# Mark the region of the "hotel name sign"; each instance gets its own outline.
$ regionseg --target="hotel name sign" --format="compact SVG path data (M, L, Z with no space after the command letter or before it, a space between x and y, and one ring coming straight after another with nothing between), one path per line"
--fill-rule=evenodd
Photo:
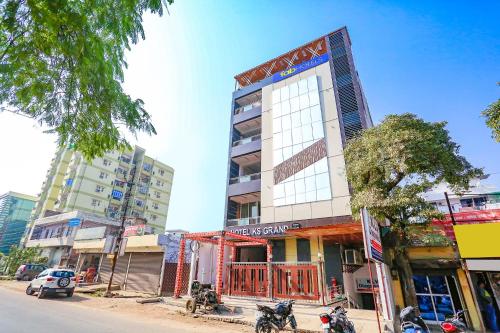
M314 67L319 65L328 61L328 54L326 53L299 64L291 67L283 71L274 74L272 78L272 82L274 83L282 80Z
M297 229L301 228L301 223L291 222L290 223L286 223L272 224L266 227L265 224L249 225L245 226L231 227L226 230L234 233L247 236L262 237L272 237L281 236L285 235L286 231L290 229Z

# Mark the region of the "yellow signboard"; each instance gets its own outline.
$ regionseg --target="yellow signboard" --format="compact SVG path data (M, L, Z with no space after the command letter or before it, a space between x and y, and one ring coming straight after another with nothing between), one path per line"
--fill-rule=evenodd
M492 223L468 224L457 225L453 226L460 254L461 258L500 258L500 246L499 242L500 238L500 222L496 222Z

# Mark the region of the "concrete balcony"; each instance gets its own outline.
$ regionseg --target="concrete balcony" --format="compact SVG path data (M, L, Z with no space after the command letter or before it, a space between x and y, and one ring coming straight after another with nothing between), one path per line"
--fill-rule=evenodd
M231 178L229 182L228 193L228 197L235 196L262 191L261 190L261 173L256 173L254 174Z
M242 139L235 142L234 142L232 146L231 157L236 157L244 155L253 153L261 150L261 138L260 134L254 136Z
M233 124L236 125L254 118L259 117L261 116L262 112L262 108L260 104L255 106L250 109L239 112L237 111L234 115L233 120Z
M66 237L58 237L42 239L36 239L30 240L26 243L26 247L38 247L36 246L43 248L48 247L73 246L74 241L74 237L68 236Z

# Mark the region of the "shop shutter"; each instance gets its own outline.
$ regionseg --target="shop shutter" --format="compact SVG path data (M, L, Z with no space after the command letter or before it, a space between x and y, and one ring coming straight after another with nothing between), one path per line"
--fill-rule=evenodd
M118 257L113 278L113 285L119 284L123 288L129 257L128 253L123 256ZM102 260L99 276L102 283L108 283L111 274L112 258L110 258L105 255Z
M127 277L126 290L140 291L141 292L157 294L160 281L161 272L163 256L163 253L133 253L130 261L130 265Z

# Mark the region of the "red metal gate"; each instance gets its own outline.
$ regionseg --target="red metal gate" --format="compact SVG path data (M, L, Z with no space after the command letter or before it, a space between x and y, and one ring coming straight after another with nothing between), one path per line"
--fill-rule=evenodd
M318 285L318 270L317 265L309 263L299 264L286 264L273 264L273 297L283 299L289 299L310 300L319 301L320 295Z
M254 264L241 263L233 263L228 265L229 266L227 282L228 280L229 289L228 291L229 295L240 296L267 297L268 273L267 264L262 264L258 263Z

